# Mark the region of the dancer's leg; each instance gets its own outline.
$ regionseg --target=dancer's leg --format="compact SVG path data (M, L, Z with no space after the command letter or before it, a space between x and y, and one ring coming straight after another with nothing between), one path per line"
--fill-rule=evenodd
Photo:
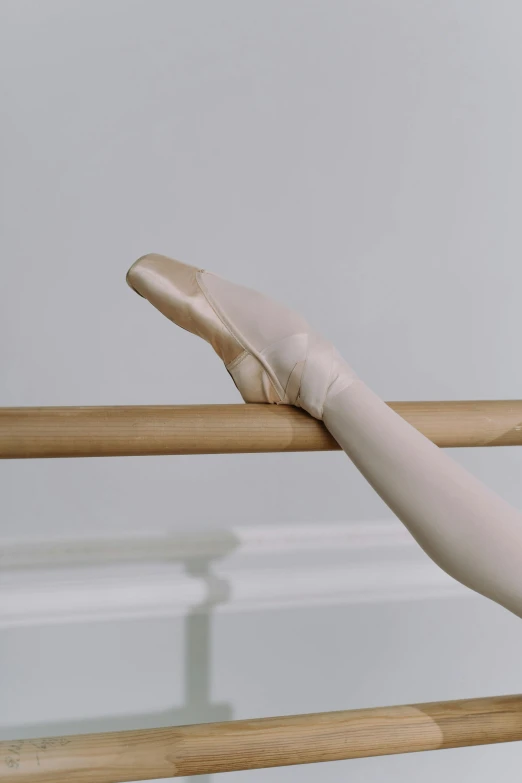
M522 616L522 514L493 492L405 421L359 380L355 380L352 385L337 395L326 399L323 417L325 425L375 490L410 531L427 554L442 568L462 583Z
M364 476L436 563L458 580L522 617L522 515L451 459L393 411L360 381L331 345L315 335L301 317L257 293L231 284L214 276L160 256L146 256L129 270L128 283L175 323L209 341L225 363L243 397L247 402L282 402L301 406L324 423Z

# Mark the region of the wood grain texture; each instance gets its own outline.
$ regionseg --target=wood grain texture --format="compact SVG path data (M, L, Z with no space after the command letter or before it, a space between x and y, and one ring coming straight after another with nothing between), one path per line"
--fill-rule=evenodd
M334 450L340 448L321 423L301 410L289 406L234 405L0 408L0 458L78 457L277 452ZM498 446L522 445L522 401L400 402L388 403L392 408L415 427L441 447Z
M477 699L250 720L167 728L15 741L0 743L0 780L22 783L115 783L290 765L522 740L522 695Z

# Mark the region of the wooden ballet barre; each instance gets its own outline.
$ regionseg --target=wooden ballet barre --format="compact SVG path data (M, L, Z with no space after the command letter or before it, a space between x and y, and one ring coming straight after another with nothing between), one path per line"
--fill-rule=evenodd
M522 695L465 700L237 721L153 729L0 742L0 779L16 783L116 783L309 763L516 741L522 740Z
M233 405L0 408L0 459L28 458L206 454L317 451L338 449L337 444L321 423L301 410L288 406L248 404ZM500 400L496 401L394 402L388 405L440 447L510 446L522 445L522 400Z

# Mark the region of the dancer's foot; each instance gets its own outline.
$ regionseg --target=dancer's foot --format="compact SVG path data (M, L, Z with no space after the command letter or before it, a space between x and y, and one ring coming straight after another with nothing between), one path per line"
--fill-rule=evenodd
M215 275L160 255L150 254L137 260L127 274L127 283L174 323L208 341L225 364L245 402L287 403L301 407L317 418L321 418L327 395L337 393L350 384L356 377L331 344L316 336L301 316L252 290L229 282Z

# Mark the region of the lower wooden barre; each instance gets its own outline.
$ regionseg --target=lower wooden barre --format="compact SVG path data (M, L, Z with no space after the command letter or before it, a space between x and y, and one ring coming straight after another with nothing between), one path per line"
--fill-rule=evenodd
M0 779L14 783L116 783L242 770L506 742L522 740L522 695L507 696L358 710L154 729L5 742L0 743Z
M70 407L0 408L0 458L79 457L279 452L332 450L339 447L321 423L302 411L289 406L245 405ZM387 403L400 415L440 447L497 446L522 445L522 400L498 401L401 402Z

